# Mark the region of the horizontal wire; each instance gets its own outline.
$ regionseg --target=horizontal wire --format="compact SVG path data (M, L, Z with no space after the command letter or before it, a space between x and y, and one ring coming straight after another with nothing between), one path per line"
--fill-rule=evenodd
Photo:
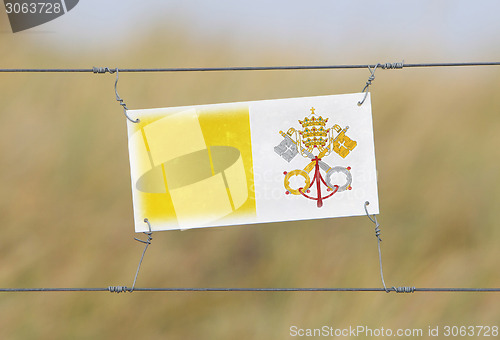
M132 291L155 292L386 292L385 288L139 288L135 287ZM0 292L116 292L111 286L106 288L0 288ZM413 288L412 291L393 291L399 293L428 292L500 292L500 288ZM117 292L132 292L126 287L122 287L123 289Z
M410 64L402 63L398 63L400 67L391 67L388 65L396 65L391 63L375 64L336 65L313 65L291 66L261 66L239 67L208 67L162 68L86 68L82 69L60 68L45 69L37 68L26 68L0 69L0 72L23 73L48 73L52 72L65 73L102 73L119 71L120 72L183 72L228 71L255 71L278 70L297 70L352 69L356 69L373 68L378 65L386 69L399 68L443 67L478 66L500 66L500 62L459 62L455 63L416 63Z

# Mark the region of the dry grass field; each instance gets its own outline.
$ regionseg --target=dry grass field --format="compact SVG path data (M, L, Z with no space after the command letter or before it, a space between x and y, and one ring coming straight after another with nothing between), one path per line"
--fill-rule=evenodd
M143 246L134 239L125 118L113 95L114 75L74 74L1 74L0 79L0 287L105 287L111 285L131 285ZM500 199L500 101L499 68L473 68L378 70L371 90L380 201L385 277L388 286L445 287L500 287L500 230L498 226ZM143 293L81 293L0 293L0 339L288 339L290 326L312 328L327 325L340 328L362 325L374 328L423 328L448 325L500 325L499 293L298 293ZM365 217L155 233L139 274L138 287L380 287L377 246L372 223ZM131 109L360 92L369 74L368 70L290 71L154 74L120 74L119 93ZM204 53L196 53L188 37L158 42L153 37L139 46L125 46L96 56L91 53L63 55L35 42L36 35L13 39L11 35L0 34L0 67L124 67L249 65L248 60L222 41L196 48ZM270 49L251 65L307 64L307 52ZM375 62L376 54L363 62Z

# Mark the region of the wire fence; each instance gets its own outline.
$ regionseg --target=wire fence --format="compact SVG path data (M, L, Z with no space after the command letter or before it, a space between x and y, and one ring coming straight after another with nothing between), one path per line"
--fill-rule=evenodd
M384 287L380 288L177 288L173 287L159 288L145 288L135 287L138 272L148 245L150 244L150 239L140 242L147 243L140 261L132 287L122 286L109 286L105 288L0 288L0 293L56 292L109 292L113 293L138 292L352 292L423 293L457 292L466 293L500 293L500 288L428 288L406 287L386 287L383 277L379 242L379 251L381 276ZM114 68L104 67L82 68L6 68L0 69L0 73L90 73L99 74L110 73L127 72L201 72L234 71L259 71L282 70L323 70L346 69L369 69L374 79L374 72L376 68L387 69L418 68L433 67L465 67L488 66L500 66L500 62L468 62L446 63L411 63L398 62L394 63L360 64L330 65L273 66L216 67L150 68ZM375 219L370 218L376 225L376 231L379 226ZM367 88L373 79L369 79L363 93ZM117 93L117 101L119 97Z

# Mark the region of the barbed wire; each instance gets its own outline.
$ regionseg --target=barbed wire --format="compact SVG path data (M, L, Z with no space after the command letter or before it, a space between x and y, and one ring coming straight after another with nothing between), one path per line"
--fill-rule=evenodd
M288 66L247 66L225 67L191 67L169 68L127 68L105 67L81 68L12 68L10 69L6 68L0 69L0 72L17 73L66 73L113 73L117 71L122 72L204 72L227 71L256 71L279 70L316 70L339 69L362 69L378 67L384 69L418 68L429 67L455 67L478 66L500 66L500 62L459 62L437 63L409 63L399 62L395 63L358 64L330 65L310 65Z

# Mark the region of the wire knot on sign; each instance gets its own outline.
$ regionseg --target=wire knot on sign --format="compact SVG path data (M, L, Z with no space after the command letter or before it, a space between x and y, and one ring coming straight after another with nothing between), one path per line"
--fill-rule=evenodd
M381 232L380 225L377 220L375 215L373 215L373 219L369 214L367 208L367 206L370 204L367 200L365 203L364 209L365 207L365 211L368 217L375 225L375 235L380 243L382 240L380 237Z
M115 89L115 91L116 99L123 108L124 112L124 114L128 120L134 123L138 123L140 120L138 119L134 120L129 117L127 113L128 108L127 107L123 100L119 95L117 91L117 85L119 78L119 72L117 67L115 70L116 74L116 78L114 87Z
M117 68L114 69L106 67L93 67L92 71L93 71L94 74L103 74L108 73L112 74L116 73L116 78L114 87L115 91L115 97L116 99L123 108L125 117L130 121L134 123L137 123L141 121L138 119L134 120L128 116L127 111L128 109L125 102L124 101L119 95L117 91L117 86L119 78L119 69Z
M370 75L362 91L363 94L364 92L364 96L362 100L358 102L358 106L362 105L366 99L369 91L369 87L372 83L372 82L375 78L375 72L378 67L382 68L383 69L402 69L404 66L404 61L400 62L392 63L382 63L384 64L379 63L375 65L374 64L373 70L369 64L368 68L371 74Z
M152 234L151 225L148 219L146 218L145 217L144 222L147 223L149 231L147 232L142 232L149 237L148 238L146 241L136 238L134 238L135 240L148 245L151 244L152 238Z
M360 106L363 104L367 97L368 93L368 89L372 82L375 78L375 72L377 68L380 64L376 64L373 69L369 66L368 67L369 70L371 74L368 79L362 91L362 93L364 93L365 94L362 100L357 103L359 107Z

